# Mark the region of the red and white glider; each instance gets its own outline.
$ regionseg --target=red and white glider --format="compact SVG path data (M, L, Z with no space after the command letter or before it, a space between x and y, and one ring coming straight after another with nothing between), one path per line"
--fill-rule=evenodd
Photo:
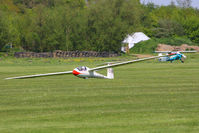
M34 75L30 75L15 77L5 78L8 79L21 79L28 78L39 77L46 76L59 75L68 74L72 74L80 78L85 78L83 79L91 78L95 78L110 79L114 79L114 75L112 67L117 67L123 65L134 63L147 60L156 58L165 57L163 56L152 56L154 57L145 58L134 60L127 61L118 63L113 63L102 66L101 66L94 68L89 68L85 66L78 67L76 68L72 71L57 72L53 73L39 74ZM106 69L107 67L107 76L101 74L96 72L97 70Z

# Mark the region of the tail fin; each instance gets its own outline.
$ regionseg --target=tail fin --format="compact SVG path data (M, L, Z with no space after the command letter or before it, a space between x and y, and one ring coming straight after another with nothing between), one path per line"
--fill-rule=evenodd
M112 68L107 68L107 78L110 79L114 79L114 75L113 70Z

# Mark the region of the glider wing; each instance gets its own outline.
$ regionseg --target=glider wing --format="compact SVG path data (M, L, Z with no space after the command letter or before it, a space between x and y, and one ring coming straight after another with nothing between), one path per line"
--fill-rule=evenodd
M5 78L8 79L19 79L30 78L39 77L46 76L59 75L68 74L72 74L72 71L64 71L66 72L61 72L49 73L43 74L29 75L23 76L13 77Z
M123 65L134 63L138 62L152 59L157 58L164 57L166 56L154 56L152 57L144 58L140 59L127 61L113 64L110 64L98 67L89 69L89 71L94 71L107 68L120 66Z

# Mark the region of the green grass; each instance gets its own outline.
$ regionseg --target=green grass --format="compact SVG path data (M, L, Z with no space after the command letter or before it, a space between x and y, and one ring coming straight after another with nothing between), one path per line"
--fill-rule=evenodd
M188 55L188 60L183 64L177 61L173 63L160 63L154 60L132 64L115 68L115 80L97 79L81 79L74 76L66 75L27 79L15 80L2 80L7 77L18 76L29 74L46 73L51 72L71 70L79 65L84 65L92 67L103 62L113 60L117 60L117 58L96 58L52 59L24 59L2 58L0 62L0 133L127 133L131 132L136 133L197 133L199 129L199 55L195 54L193 55Z

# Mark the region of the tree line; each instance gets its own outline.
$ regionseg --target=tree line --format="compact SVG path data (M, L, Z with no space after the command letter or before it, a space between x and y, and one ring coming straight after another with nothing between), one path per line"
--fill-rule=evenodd
M150 37L155 38L171 38L178 37L187 38L196 43L199 43L199 10L195 9L190 6L190 0L177 0L178 4L176 6L174 2L167 6L158 6L152 3L143 4L138 0L0 0L0 51L5 51L11 47L17 51L25 51L44 52L56 50L73 51L107 51L120 52L121 43L128 33L129 34L139 31L143 32Z

